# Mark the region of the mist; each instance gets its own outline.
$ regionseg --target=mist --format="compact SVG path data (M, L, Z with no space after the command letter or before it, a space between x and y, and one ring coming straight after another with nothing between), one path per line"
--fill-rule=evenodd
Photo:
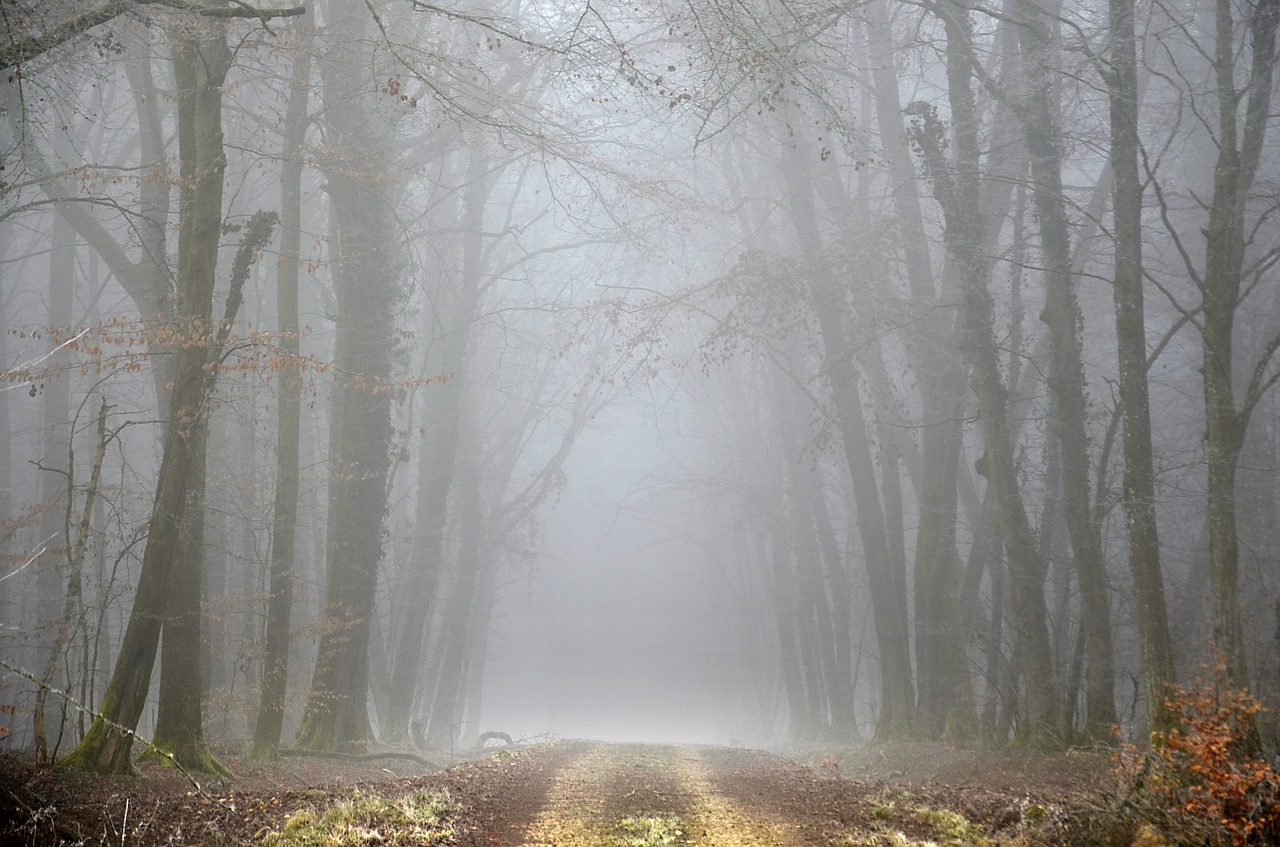
M466 753L499 736L788 747L907 739L1062 749L1167 731L1178 719L1168 693L1199 679L1275 706L1280 695L1280 444L1275 11L1273 1L1179 6L1011 0L997 8L963 4L759 2L425 4L414 0L85 4L16 0L3 15L0 151L0 745L103 773L129 773L139 736L194 771L219 770L211 750ZM1274 740L1275 720L1250 715L1252 738Z
M748 708L754 687L752 647L744 615L750 608L726 562L715 555L718 514L693 483L682 480L701 458L696 439L662 436L661 424L633 399L615 407L585 435L579 451L565 469L570 488L547 523L544 552L505 587L493 618L494 653L486 670L486 693L496 702L484 720L517 734L632 741L711 742L743 741L754 730Z

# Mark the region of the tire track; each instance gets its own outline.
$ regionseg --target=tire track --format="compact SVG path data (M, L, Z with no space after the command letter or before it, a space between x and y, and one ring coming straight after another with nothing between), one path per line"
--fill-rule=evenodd
M695 748L646 745L599 745L573 762L556 777L544 807L527 831L523 847L619 847L640 843L619 828L622 820L651 818L665 821L666 836L675 840L651 843L694 845L698 847L791 847L797 843L795 828L746 809L714 789L713 766Z

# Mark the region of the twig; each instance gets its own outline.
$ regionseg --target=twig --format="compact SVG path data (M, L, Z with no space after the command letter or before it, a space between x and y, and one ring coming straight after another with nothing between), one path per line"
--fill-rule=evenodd
M18 380L18 377L24 374L31 373L33 369L49 359L60 351L73 345L86 335L90 330L85 328L43 355L26 363L14 367L4 371L0 378L6 381L13 380L11 385L0 387L0 391L16 390L25 384L26 380Z
M41 557L45 553L47 548L43 545L54 537L55 533L43 542L38 550L26 561L12 572L0 577L0 583L20 573Z

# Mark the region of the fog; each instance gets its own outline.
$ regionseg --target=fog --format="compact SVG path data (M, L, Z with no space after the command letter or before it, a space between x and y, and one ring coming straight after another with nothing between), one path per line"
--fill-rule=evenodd
M699 459L697 440L662 431L675 422L655 419L633 399L598 418L565 471L570 486L547 525L544 552L504 588L493 618L493 655L486 668L486 724L520 735L625 740L724 742L749 738L754 685L747 597L715 549L718 526L714 495L681 480Z
M0 744L102 772L128 772L139 736L195 770L213 767L208 750L468 752L498 733L525 740L577 737L753 745L840 744L907 738L978 744L1085 745L1172 725L1168 692L1202 679L1276 705L1280 692L1279 190L1274 0L1227 4L1012 0L989 7L960 3L673 0L656 4L359 0L103 3L14 1L4 6L0 95Z

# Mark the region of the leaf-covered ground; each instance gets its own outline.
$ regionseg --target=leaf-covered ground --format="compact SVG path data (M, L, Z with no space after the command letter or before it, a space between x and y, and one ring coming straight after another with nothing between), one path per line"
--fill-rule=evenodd
M955 750L937 745L875 747L843 755L812 750L793 753L811 764L747 749L563 742L494 756L431 773L420 764L401 760L366 762L288 758L266 765L227 758L237 780L199 792L177 772L147 764L141 778L94 778L31 765L24 758L0 754L0 843L38 847L68 843L145 847L173 844L280 844L291 820L307 845L325 843L322 836L298 824L317 820L338 802L372 794L393 799L433 792L444 797L438 827L396 828L389 814L349 824L340 843L489 845L554 847L653 847L666 844L849 847L1070 842L1079 843L1090 818L1075 812L1098 807L1106 773L1105 756L1076 754L1044 756Z

